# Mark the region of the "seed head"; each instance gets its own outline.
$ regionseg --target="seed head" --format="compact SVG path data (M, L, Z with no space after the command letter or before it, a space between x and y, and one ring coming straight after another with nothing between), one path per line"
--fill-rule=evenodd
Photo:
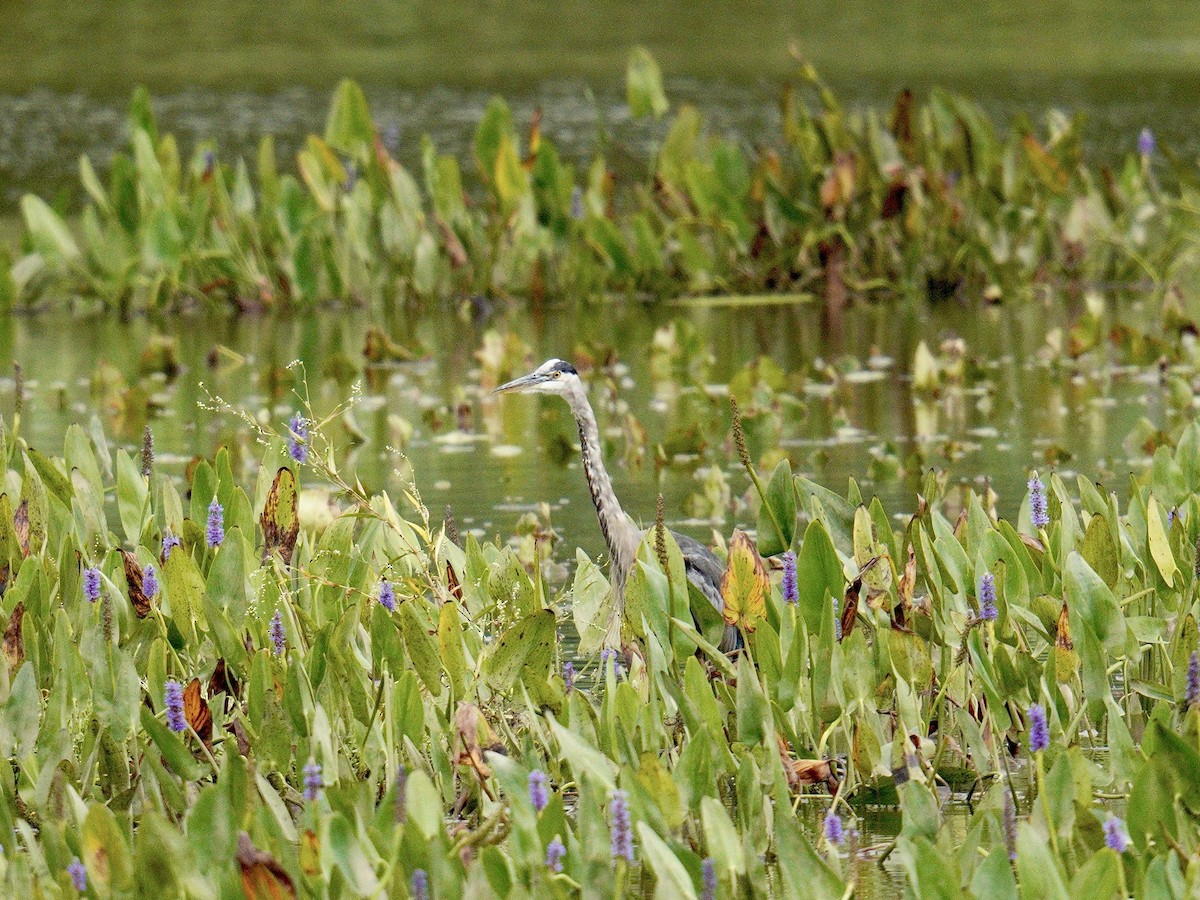
M184 714L183 695L182 687L178 681L171 679L166 682L164 694L164 703L168 727L174 732L179 733L185 731L187 727L187 722Z
M141 456L141 473L143 477L149 479L152 473L154 460L154 441L151 427L148 423L144 428Z
M748 470L752 468L751 460L745 439L740 411L736 400L731 395L730 400L732 415L732 428L733 438L740 462Z

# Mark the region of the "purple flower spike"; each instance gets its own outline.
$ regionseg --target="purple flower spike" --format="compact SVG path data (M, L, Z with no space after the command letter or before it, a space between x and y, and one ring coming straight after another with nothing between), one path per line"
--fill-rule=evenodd
M81 893L87 890L87 886L88 880L86 868L78 857L75 857L71 863L67 866L67 872L76 891Z
M286 633L283 621L281 609L276 611L269 625L269 637L274 647L274 651L275 655L282 655L286 649Z
M583 191L577 184L572 189L570 203L570 214L573 219L578 220L582 220L586 214Z
M411 892L414 900L429 900L428 876L426 871L422 869L415 869L411 878Z
M100 599L101 589L101 575L99 569L95 567L90 567L84 571L83 584L83 592L84 596L89 602L94 603Z
M1036 528L1041 528L1049 525L1050 521L1044 485L1035 471L1028 482L1028 489L1030 493L1030 517L1032 525Z
M225 538L224 519L224 509L215 496L209 506L206 530L206 540L209 548L215 548L222 544Z
M1028 714L1030 722L1029 743L1030 752L1035 754L1043 752L1049 747L1049 732L1044 708L1039 704L1034 703L1029 707Z
M620 657L617 650L606 648L601 651L601 671L606 670L610 659L613 664L614 674L615 678L620 679L624 673Z
M181 541L179 537L168 531L164 534L162 544L162 551L161 556L164 563L169 559L172 549L181 545Z
M1119 818L1110 813L1103 825L1106 846L1120 855L1128 848L1130 842L1125 823Z
M1191 652L1189 659L1187 674L1185 700L1188 708L1195 708L1200 705L1200 654L1196 651Z
M545 773L539 770L533 770L528 777L528 790L531 804L536 813L540 813L548 805L549 797L548 779Z
M166 682L164 694L164 702L167 724L171 731L178 733L187 730L187 722L184 714L183 695L182 687L178 681L171 679Z
M148 598L152 598L159 593L160 588L155 567L151 564L148 564L143 573L142 592Z
M841 642L843 638L843 631L839 609L840 604L838 599L835 595L832 599L832 612L836 641Z
M1150 128L1143 128L1138 137L1137 142L1137 149L1139 154L1144 157L1148 157L1152 155L1156 148L1156 139Z
M613 792L610 804L610 821L611 855L614 861L620 858L631 864L634 862L634 856L631 818L628 806L628 792L621 790L617 790Z
M547 846L545 862L546 867L552 872L557 874L563 872L563 864L562 860L566 852L566 848L562 841L560 836L556 835Z
M715 900L718 885L718 881L715 866L715 860L711 857L705 857L702 862L702 883L703 887L702 896L702 900Z
M289 455L298 463L303 464L307 461L308 453L309 429L308 421L297 412L289 421Z
M798 604L797 560L796 554L790 550L783 555L782 593L784 602L788 604Z
M838 846L842 844L845 838L842 820L837 814L830 810L827 814L824 820L824 834L827 840L831 845Z
M310 802L318 799L324 786L321 763L311 762L303 768L304 780L304 798Z
M573 663L569 660L563 663L562 670L562 675L566 692L573 691L575 679L575 669Z
M380 582L379 595L379 602L384 608L390 612L394 611L396 607L396 601L393 584L389 581L385 580Z
M996 592L994 575L988 571L980 578L977 595L979 604L979 618L984 621L995 621L998 617L998 609L996 603Z

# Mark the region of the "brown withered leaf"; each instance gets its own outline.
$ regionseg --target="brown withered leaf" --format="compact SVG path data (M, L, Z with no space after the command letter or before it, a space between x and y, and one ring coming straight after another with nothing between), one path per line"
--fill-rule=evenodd
M490 777L492 772L483 759L483 751L487 749L503 751L503 747L478 707L473 704L464 702L459 704L455 717L455 756L457 764L469 766L475 770L483 782Z
M1068 606L1065 598L1057 621L1056 642L1056 648L1064 650L1073 650L1073 643L1070 630Z
M14 515L14 527L22 557L28 557L30 553L30 524L28 506L28 499L21 501Z
M299 858L301 867L305 875L313 878L321 872L320 859L320 837L310 828L304 830L301 835Z
M907 549L907 558L903 573L898 584L898 595L901 603L908 603L912 601L916 580L916 563L914 546L910 543Z
M237 858L241 872L243 890L247 900L282 900L296 897L296 889L291 877L283 867L271 854L257 849L246 832L241 832L238 837Z
M461 600L463 594L461 585L451 564L447 562L445 567L446 571L447 586L451 595L457 600Z
M138 618L146 618L152 610L152 600L145 595L143 587L144 571L133 554L122 549L121 552L125 577L130 601Z
M915 133L913 120L915 107L914 96L910 89L905 88L897 95L889 124L889 129L903 153L907 156L911 155Z
M19 602L14 608L9 618L3 637L2 649L10 671L14 672L19 668L25 657L23 641L22 624L25 611L24 603Z
M207 702L201 695L201 685L198 678L193 678L185 688L183 694L183 704L186 721L199 736L204 745L211 748L212 742L212 728L213 722L211 710Z
M299 531L298 502L298 490L295 474L288 467L280 467L268 493L260 521L265 541L263 560L267 560L273 552L278 551L285 564L290 565Z
M880 560L881 556L874 556L863 565L855 579L847 586L842 606L841 621L841 640L845 640L853 631L857 618L857 613L864 577Z
M830 794L836 794L840 785L829 762L821 759L795 759L786 740L782 735L777 735L778 746L781 759L791 790L815 784L824 784Z
M239 697L241 685L237 678L229 671L224 657L218 659L208 685L208 696L215 696L224 692L230 700Z

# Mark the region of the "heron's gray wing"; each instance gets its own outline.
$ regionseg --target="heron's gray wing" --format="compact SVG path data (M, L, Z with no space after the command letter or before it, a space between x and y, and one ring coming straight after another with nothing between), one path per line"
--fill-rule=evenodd
M698 541L686 535L671 532L682 552L687 578L709 601L717 611L723 614L724 602L720 587L725 568L724 564L705 546ZM727 624L719 648L724 652L729 652L742 646L742 637L736 626Z

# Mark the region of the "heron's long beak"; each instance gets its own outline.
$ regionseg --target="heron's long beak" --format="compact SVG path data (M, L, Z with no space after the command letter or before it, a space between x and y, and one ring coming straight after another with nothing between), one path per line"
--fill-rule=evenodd
M497 387L491 393L496 394L510 392L517 392L528 389L544 381L546 376L536 373L531 374L515 379Z

